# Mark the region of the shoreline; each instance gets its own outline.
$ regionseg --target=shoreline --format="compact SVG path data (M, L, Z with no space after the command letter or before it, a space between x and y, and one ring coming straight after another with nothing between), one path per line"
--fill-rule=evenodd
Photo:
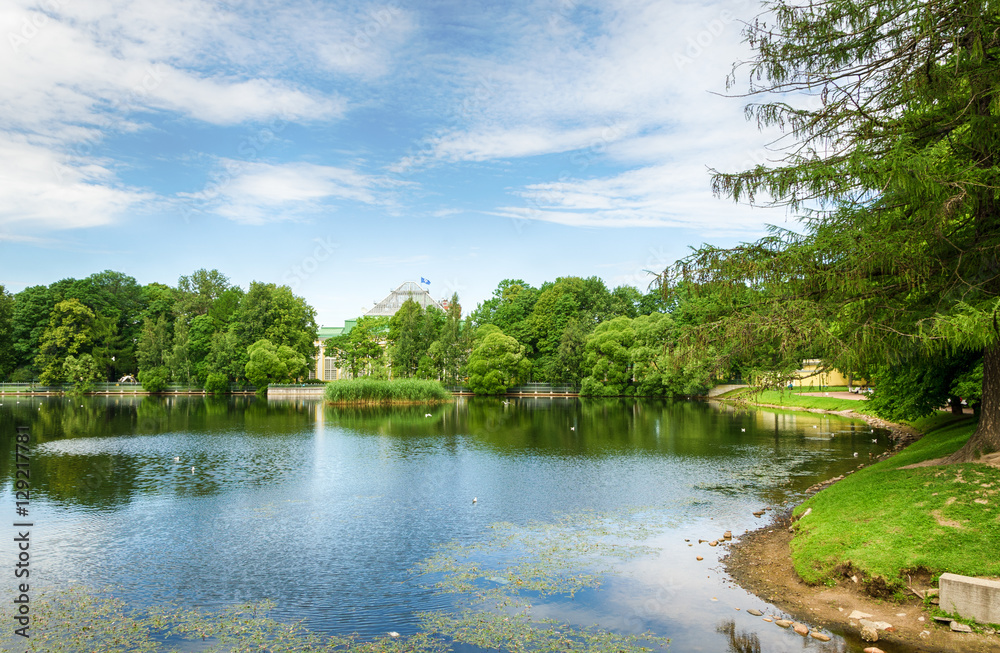
M785 511L773 516L770 523L736 538L721 562L729 575L743 588L806 624L825 627L843 637L853 646L864 648L885 646L887 651L917 651L929 653L948 653L956 651L986 653L1000 651L1000 636L974 633L955 633L947 625L936 623L922 600L910 593L903 602L876 599L862 592L860 582L840 576L834 584L808 585L796 573L791 560L792 512L794 505ZM912 428L851 410L835 411L821 409L763 404L750 404L757 407L831 414L863 420L874 428L887 429L895 445L878 459L889 458L924 435ZM879 632L877 642L864 642L860 636L860 618L850 618L856 611L868 615L864 618L893 624L889 630ZM928 578L911 578L911 587L921 590L931 588ZM835 477L810 488L813 494L839 481L844 477ZM726 398L712 398L726 403Z

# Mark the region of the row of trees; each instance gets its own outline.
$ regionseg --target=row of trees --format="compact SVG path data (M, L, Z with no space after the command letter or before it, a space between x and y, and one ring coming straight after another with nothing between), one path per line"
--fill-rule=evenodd
M453 296L446 312L407 300L393 317L361 317L349 333L327 340L324 353L355 376L438 379L450 385L466 385L476 393L495 394L528 380L581 385L585 394L662 396L701 393L720 370L679 358L676 351L679 332L689 320L700 320L704 301L696 298L667 305L656 291L644 295L633 287L623 286L610 291L599 278L564 277L535 288L521 280L503 280L489 299L463 320L457 296Z
M46 286L32 286L12 295L0 286L0 377L19 383L37 379L44 384L74 383L82 387L93 381L112 381L137 372L145 387L158 388L171 381L191 385L204 385L210 381L213 388L228 387L228 383L246 380L256 385L303 376L313 358L317 329L314 309L284 286L253 281L247 291L233 284L219 271L201 269L179 279L176 288L155 282L143 286L130 276L109 270L81 279L65 279Z

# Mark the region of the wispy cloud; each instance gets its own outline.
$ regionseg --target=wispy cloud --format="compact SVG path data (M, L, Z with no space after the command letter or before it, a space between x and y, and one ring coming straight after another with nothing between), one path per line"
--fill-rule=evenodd
M523 199L523 205L501 207L494 214L520 220L537 220L577 227L681 227L702 232L751 233L760 230L761 221L781 219L777 211L755 211L725 200L704 201L708 188L708 176L705 170L677 163L668 164L643 167L613 176L591 179L578 179L529 185L515 193Z
M400 186L402 182L387 178L365 175L349 169L299 162L283 164L251 163L233 160L220 161L215 184L200 192L180 194L184 199L195 202L213 212L234 221L247 224L261 224L274 221L303 219L322 211L335 210L340 203L385 204L391 203L385 194Z

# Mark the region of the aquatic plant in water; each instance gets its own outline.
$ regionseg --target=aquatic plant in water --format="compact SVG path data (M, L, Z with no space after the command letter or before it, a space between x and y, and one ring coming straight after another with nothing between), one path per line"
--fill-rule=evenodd
M583 589L598 588L602 577L614 571L614 562L657 553L655 548L641 543L665 525L650 526L654 514L635 510L620 514L586 512L567 515L551 523L533 523L523 527L507 523L494 524L491 536L477 543L445 545L415 569L414 574L444 593L455 595L456 610L420 614L421 632L408 636L387 635L371 641L354 636L327 636L311 632L301 623L282 623L266 616L275 604L266 601L211 611L171 605L134 609L108 591L96 591L79 586L41 591L32 600L31 638L26 639L8 634L0 645L30 652L67 653L99 650L106 653L184 651L211 653L251 653L378 652L441 653L451 650L451 643L463 643L487 649L520 652L636 653L666 648L669 640L650 634L622 634L595 627L583 627L532 617L532 600L559 595L571 597ZM14 613L5 603L0 617L9 622Z

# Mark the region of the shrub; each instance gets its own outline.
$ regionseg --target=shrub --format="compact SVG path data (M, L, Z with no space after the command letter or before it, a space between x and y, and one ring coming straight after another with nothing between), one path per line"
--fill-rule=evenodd
M230 384L226 374L215 372L209 374L204 385L205 391L210 394L224 394L229 392L230 388Z
M151 393L155 393L163 391L166 387L169 379L169 370L165 367L161 366L141 371L139 375L139 379L144 390Z

